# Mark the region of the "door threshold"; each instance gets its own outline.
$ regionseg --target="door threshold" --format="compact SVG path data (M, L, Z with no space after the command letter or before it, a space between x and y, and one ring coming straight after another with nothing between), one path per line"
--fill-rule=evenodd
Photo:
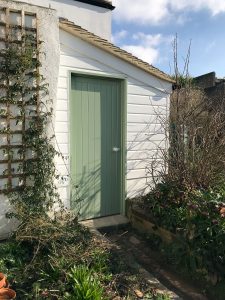
M90 228L91 229L95 228L96 229L100 229L110 227L114 227L121 226L129 224L129 220L125 216L118 214L119 215L108 216L95 219L92 219L79 222L86 227Z

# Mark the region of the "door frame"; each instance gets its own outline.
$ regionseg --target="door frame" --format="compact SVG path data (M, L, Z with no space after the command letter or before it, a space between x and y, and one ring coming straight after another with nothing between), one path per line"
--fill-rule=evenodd
M70 119L71 117L71 112L72 90L72 75L74 75L101 78L109 78L119 80L121 81L121 112L122 110L121 119L121 150L122 148L121 155L121 166L120 171L121 175L121 179L120 187L121 193L119 201L120 201L120 214L125 216L126 212L125 202L126 198L126 188L127 190L126 181L126 172L127 150L126 142L127 138L127 97L127 79L124 75L109 73L96 72L92 72L76 70L73 71L69 70L68 73L68 96L69 102L68 111L69 131L68 135L69 141L69 164L70 174L72 174L71 164L72 160L72 150L71 135L72 131ZM71 205L71 192L73 188L71 182L71 177L70 180L69 188L70 200Z

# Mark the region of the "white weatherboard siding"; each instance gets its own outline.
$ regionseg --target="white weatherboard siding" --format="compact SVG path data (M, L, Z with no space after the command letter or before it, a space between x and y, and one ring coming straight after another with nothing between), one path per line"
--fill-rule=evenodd
M25 2L31 4L49 8L56 9L58 17L62 17L74 22L78 25L99 36L108 40L112 39L111 38L111 10L104 8L72 0L15 0L18 2Z
M58 146L65 157L66 161L58 160L57 164L60 174L65 176L66 181L60 184L60 189L61 195L68 208L70 204L70 184L68 175L69 165L69 108L69 88L70 72L79 72L87 74L96 74L104 76L113 76L126 79L127 89L127 122L126 129L127 133L126 140L127 150L126 173L126 189L128 197L133 197L138 194L145 192L147 187L147 183L151 182L151 178L146 169L151 162L153 156L159 148L166 149L166 139L163 126L160 124L168 117L169 94L171 91L171 84L147 73L130 64L103 51L61 30L60 35L61 48L60 63L57 104L55 123L56 135Z

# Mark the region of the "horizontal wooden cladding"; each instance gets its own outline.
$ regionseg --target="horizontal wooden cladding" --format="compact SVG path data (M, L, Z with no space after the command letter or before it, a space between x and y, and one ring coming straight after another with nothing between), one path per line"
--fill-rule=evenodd
M131 199L138 196L144 195L150 192L150 191L154 185L156 183L160 181L160 177L156 176L154 178L152 177L145 178L139 179L133 179L127 180L127 197Z
M62 154L66 156L69 155L69 144L67 143L57 143L56 148L56 150L59 150ZM56 134L57 136L57 133Z
M149 168L150 165L155 164L155 159L151 156L147 157L143 157L143 158L139 156L140 157L136 157L136 159L131 159L127 161L127 173L130 170L136 170ZM156 155L157 157L157 152L154 153L152 150L152 155ZM160 154L158 157L160 164Z
M67 134L69 129L68 127L68 123L65 121L56 121L55 124L55 131L58 133L56 134L61 133Z
M139 179L146 178L150 176L151 175L147 174L145 169L135 169L133 170L127 170L126 174L127 180L134 179Z
M128 198L132 198L139 195L143 195L150 191L150 186L152 183L153 182L151 178L140 178L138 179L133 179L127 180L127 196Z
M140 160L149 162L147 161L151 160L156 157L160 157L162 155L165 148L165 146L164 145L164 149L160 150L158 149L160 146L158 148L156 144L152 144L149 149L145 150L129 150L127 154L127 158L128 162L131 161L138 161Z
M60 175L61 176L70 176L70 169L69 165L65 164L59 164L58 160L57 162L57 171Z
M55 157L55 161L60 168L62 167L60 166L65 166L67 169L68 171L70 168L70 163L69 156L67 155L64 156L62 157L63 156Z
M152 132L148 131L144 132L128 132L127 135L127 142L130 146L133 143L135 143L135 145L147 143L152 143L160 141L163 141L169 137L162 131L164 130L159 130L159 131ZM144 145L148 147L150 146L148 145ZM143 148L142 146L143 150L145 147ZM151 146L150 149L152 148Z
M57 98L60 100L68 100L68 90L65 88L58 88L57 94Z
M56 122L67 122L69 125L69 120L68 111L64 111L56 110Z
M152 178L142 178L146 176L144 169L147 168L154 158L160 160L161 154L167 148L167 138L163 130L167 127L167 121L169 110L169 92L170 84L165 84L161 81L152 77L138 69L133 69L133 67L118 59L107 54L93 46L82 41L60 30L61 48L57 103L56 116L56 136L59 141L60 150L64 153L70 155L69 150L69 141L67 136L69 128L68 106L69 102L69 90L70 75L72 71L93 75L98 74L103 76L115 74L119 76L124 76L127 84L126 89L127 93L126 98L127 107L126 108L127 120L125 125L127 171L128 175L127 182L127 191L129 196L133 196L138 194L147 192L150 189L148 185L152 183ZM62 167L62 162L57 161L58 170L65 174L65 168ZM69 197L68 189L65 197Z
M165 107L167 106L167 99L164 95L164 97L160 96L149 95L145 95L129 94L128 97L128 102L131 104L148 105L166 106Z
M67 133L65 136L65 133L59 133L58 131L57 136L57 142L60 144L64 144L62 143L68 144L69 142L69 137Z
M150 105L140 105L139 103L135 104L131 103L130 105L129 101L127 107L127 112L128 114L133 113L143 114L146 115L150 114L151 115L165 115L167 112L167 107L163 106L154 105L148 104Z
M89 70L91 74L91 72L96 71L94 72L99 72L112 73L112 69L108 66L107 65L103 65L102 62L99 62L95 61L93 66L93 59L89 58L86 57L79 53L75 53L77 52L75 50L70 56L61 54L61 65L60 76L65 76L68 70L77 69L82 69L86 71Z
M148 114L146 115L142 113L129 113L127 116L127 122L128 124L132 124L134 123L138 124L138 123L147 125L150 124L162 124L162 121L165 125L167 122L167 120L165 115L163 114L159 115L151 114L150 115Z
M166 132L168 125L168 114L169 110L168 96L165 94L145 86L130 85L128 86L127 127L127 170L126 174L127 182L127 189L128 197L134 197L145 194L150 191L150 188L154 182L152 176L157 177L165 170L163 159L167 145L167 137ZM152 172L152 167L154 171Z
M67 99L59 99L57 102L57 110L60 111L68 111L68 104L69 106L68 101Z
M164 129L162 124L146 123L148 124L142 123L128 123L127 126L127 132L129 133L144 134L159 133L164 133Z
M150 159L137 159L133 160L128 160L127 163L127 173L132 170L134 170L145 169L147 165L148 164Z
M154 176L158 176L164 172L165 170L165 166L163 162L164 161L159 161L157 166L156 164L155 166L155 161L153 161L151 165L151 162L147 163L145 168L140 169L136 168L132 170L133 169L128 169L126 173L127 180L136 179L148 178L152 178Z
M154 87L155 86L142 85L137 81L136 80L134 84L132 84L133 80L128 85L127 91L128 89L128 95L135 96L133 95L142 96L147 96L163 98L168 98L169 93L166 90L162 91L159 90Z

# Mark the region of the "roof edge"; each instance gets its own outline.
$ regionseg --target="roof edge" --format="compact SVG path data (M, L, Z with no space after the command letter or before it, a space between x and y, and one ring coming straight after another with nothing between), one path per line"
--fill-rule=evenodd
M114 6L110 3L108 1L102 0L73 0L76 1L88 4L93 5L100 7L106 8L112 10L116 9L115 8L115 6Z
M91 44L96 47L113 55L118 58L123 60L130 64L135 66L140 69L160 79L172 83L176 82L167 74L155 67L140 59L128 52L118 47L106 40L90 32L78 25L65 19L61 18L59 24L60 29L61 29Z

